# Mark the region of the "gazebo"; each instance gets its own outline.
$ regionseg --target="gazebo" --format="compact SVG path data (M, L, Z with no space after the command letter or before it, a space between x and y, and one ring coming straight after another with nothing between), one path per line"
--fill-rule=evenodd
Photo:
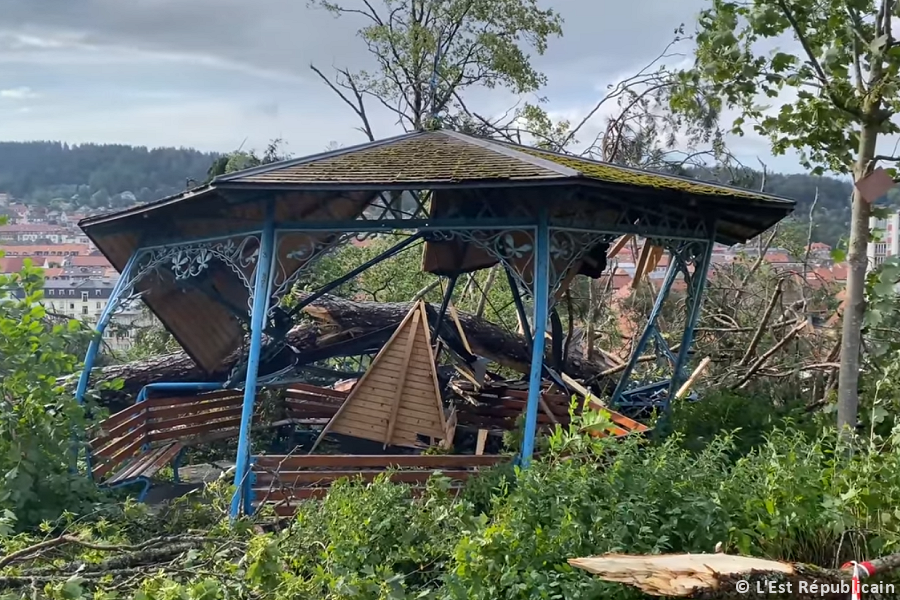
M631 379L639 354L652 341L665 344L656 328L657 313L678 275L687 282L686 327L676 353L664 347L672 375L651 388L670 398L682 383L714 244L745 243L792 212L795 202L747 190L629 168L450 131L418 132L221 176L209 184L151 203L81 221L81 228L121 274L87 354L76 396L83 401L104 328L121 303L139 296L199 366L212 373L238 350L245 358L229 379L244 391L235 477L234 515L247 506L241 491L250 465L250 432L261 364L275 359L297 310L378 261L388 258L417 239L424 242L423 269L448 281L438 320L443 319L457 279L463 274L499 264L509 279L521 321L529 326L532 357L521 464L526 467L533 453L542 379L545 373L545 341L551 308L576 275L601 277L610 245L622 234L636 234L671 254L668 269L652 313L612 396L615 403L647 393L647 386L635 386ZM401 241L380 256L303 299L298 307L285 303L292 289L325 256L358 237L389 232L401 232ZM532 314L527 316L525 298L530 298Z

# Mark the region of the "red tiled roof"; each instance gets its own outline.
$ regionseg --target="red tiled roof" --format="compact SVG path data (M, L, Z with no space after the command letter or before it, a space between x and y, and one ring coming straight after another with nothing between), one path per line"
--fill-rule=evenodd
M53 233L62 234L66 233L66 229L60 226L54 225L35 223L37 224L14 224L0 225L0 233Z
M0 250L4 251L9 256L43 256L62 257L67 254L85 256L89 255L93 252L87 244L16 244L8 243L0 246Z
M91 255L83 255L70 257L67 262L72 266L83 267L112 267L111 263L102 255L98 254Z
M25 260L29 257L14 257L7 256L3 257L0 257L0 273L15 273L22 270Z

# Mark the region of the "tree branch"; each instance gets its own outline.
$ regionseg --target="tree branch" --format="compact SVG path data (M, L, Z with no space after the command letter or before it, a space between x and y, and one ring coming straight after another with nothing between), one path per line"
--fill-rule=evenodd
M793 29L796 36L808 58L810 64L813 68L824 87L828 96L836 107L858 119L862 119L863 115L859 110L853 110L842 101L836 93L823 68L817 58L802 28L787 4L785 0L777 0L777 4Z
M375 141L375 137L372 131L365 109L362 92L360 92L348 71L344 70L338 70L338 73L343 74L347 79L347 84L341 87L349 88L356 98L356 104L349 99L341 90L318 69L315 65L311 64L310 68L315 73L355 112L362 121L363 125L359 130L369 137L369 141Z

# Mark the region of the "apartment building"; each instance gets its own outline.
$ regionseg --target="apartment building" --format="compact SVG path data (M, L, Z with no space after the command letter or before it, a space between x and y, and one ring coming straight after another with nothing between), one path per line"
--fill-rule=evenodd
M876 233L876 238L867 244L867 255L870 267L882 264L886 258L900 254L900 219L900 213L895 213L882 220L871 216L869 224L870 229Z
M15 224L0 225L0 242L29 243L76 244L90 245L90 241L86 235L77 228L73 229L57 225L39 223L29 224Z
M88 279L51 279L45 282L43 304L49 313L62 317L66 317L92 324L96 322L106 307L118 278ZM151 325L151 319L142 311L142 306L139 302L132 306L126 306L116 314L114 322L121 327L108 327L104 336L106 342L113 350L124 350L131 346L131 330L135 327L145 327Z

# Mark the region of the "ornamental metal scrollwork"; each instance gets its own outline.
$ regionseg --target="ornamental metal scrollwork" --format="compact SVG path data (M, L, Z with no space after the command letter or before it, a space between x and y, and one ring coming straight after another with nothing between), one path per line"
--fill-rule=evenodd
M496 259L509 271L516 282L524 290L530 294L531 286L521 275L512 263L512 259L521 259L529 254L533 253L535 233L533 229L523 228L512 230L488 230L446 229L430 231L426 239L432 242L444 242L459 241L465 243L470 243L480 248ZM516 242L516 236L531 240L520 243Z
M616 236L604 233L581 232L551 228L550 233L550 294L549 299L551 307L555 301L555 297L570 270L594 248L598 245L612 242Z
M252 235L246 237L237 244L232 238L202 243L166 247L140 251L131 270L122 274L126 279L121 285L117 297L109 299L113 305L112 314L120 312L124 306L140 298L144 292L135 292L135 286L146 277L163 269L168 270L176 281L184 281L198 276L207 270L213 260L218 260L235 273L248 292L248 310L252 307L254 291L253 282L259 254L259 236Z
M272 284L271 298L275 301L270 309L270 312L280 305L294 284L313 269L321 259L337 250L352 239L363 240L371 234L352 232L332 233L332 238L324 241L311 236L305 238L303 242L282 254L276 255L274 277ZM302 261L299 267L289 272L284 260ZM280 248L280 244L276 241L276 248Z

